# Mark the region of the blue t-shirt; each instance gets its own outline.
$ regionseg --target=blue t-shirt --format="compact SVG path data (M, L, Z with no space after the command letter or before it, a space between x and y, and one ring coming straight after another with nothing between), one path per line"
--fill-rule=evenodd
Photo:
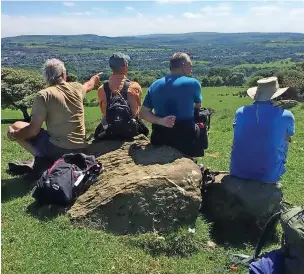
M269 101L267 102L256 102L249 106L240 107L236 112L234 124L234 138L232 147L230 169L230 174L241 178L255 180L267 183L276 183L286 171L284 165L286 161L288 142L285 138L287 136L293 136L295 132L294 121L294 117L291 112L275 106Z
M184 120L193 119L194 115L194 103L201 103L202 99L201 92L201 86L199 81L193 78L188 77L180 75L168 75L152 83L148 91L144 101L143 106L144 106L150 109L154 109L155 116L164 117L170 115L175 115L177 120Z

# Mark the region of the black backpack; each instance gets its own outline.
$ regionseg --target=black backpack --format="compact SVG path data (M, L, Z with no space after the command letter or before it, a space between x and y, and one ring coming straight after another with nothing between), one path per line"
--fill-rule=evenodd
M195 140L193 145L194 151L200 152L208 148L208 132L210 128L210 126L212 111L206 108L202 108L198 109L195 109L194 113L195 127ZM201 154L196 155L199 157L200 155Z
M106 130L106 134L112 137L125 138L132 138L138 134L138 124L136 120L132 118L132 113L127 97L128 93L128 89L130 85L130 80L127 79L124 83L124 85L121 91L113 94L109 87L109 83L107 81L104 85L104 88L107 100L107 107L106 118L108 126Z
M91 180L102 171L102 166L98 163L93 155L86 155L82 153L78 153L74 154L72 153L63 155L63 157L59 159L49 168L44 172L32 191L32 197L36 199L36 202L40 205L48 204L53 205L67 206L72 204L79 195L85 191L88 186L87 182Z

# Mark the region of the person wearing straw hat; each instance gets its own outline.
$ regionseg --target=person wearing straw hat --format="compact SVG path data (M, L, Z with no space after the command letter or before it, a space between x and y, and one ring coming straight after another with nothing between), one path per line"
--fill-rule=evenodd
M253 180L265 183L277 183L285 172L285 166L287 156L288 144L295 133L295 122L293 114L289 111L275 106L272 101L284 93L289 87L280 88L277 77L269 77L257 81L258 86L247 89L247 94L255 101L252 105L240 107L236 112L234 123L234 136L231 155L230 170L230 174L239 178Z

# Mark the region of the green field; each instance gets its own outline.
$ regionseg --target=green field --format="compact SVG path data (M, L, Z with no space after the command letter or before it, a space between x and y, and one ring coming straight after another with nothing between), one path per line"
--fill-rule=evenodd
M50 47L46 45L25 45L25 48L31 48L42 49L49 48L56 52L64 54L105 54L109 55L116 51L133 52L149 52L168 51L172 51L172 49L170 48L132 48L126 47L108 49L100 49L96 50L89 48L72 48L66 47L54 46Z
M267 62L261 63L252 63L254 64L247 63L236 66L233 68L280 68L293 66L296 63L289 60L291 59L283 59L285 60L280 60L272 62L266 63Z
M253 247L247 243L232 246L228 243L219 244L215 247L209 247L206 242L211 239L210 232L210 226L203 218L198 218L194 240L201 243L199 251L189 257L181 258L174 256L152 255L139 246L130 245L130 239L137 242L144 241L145 236L115 236L106 232L74 227L66 216L44 218L42 213L38 217L29 213L26 209L33 201L28 192L34 185L23 181L17 177L12 177L6 173L7 163L12 160L29 158L29 154L25 152L15 142L9 142L5 134L9 125L13 120L22 118L20 112L11 110L2 110L2 163L1 167L2 179L2 273L8 274L19 273L30 274L43 273L47 274L94 273L139 273L161 273L165 274L174 273L186 274L216 273L214 269L223 266L227 261L227 254L233 252L251 254ZM202 90L204 99L203 106L215 108L216 114L212 117L210 135L210 147L206 152L206 156L199 161L212 169L227 170L229 165L229 157L232 140L232 124L235 110L242 105L251 103L251 99L232 96L243 88L206 88ZM282 180L283 190L286 199L292 203L304 205L304 174L304 133L303 106L298 106L292 109L296 119L296 134L291 143L287 163L287 171ZM100 118L100 112L98 107L87 107L85 111L86 126L88 130L87 134L92 133ZM245 269L237 271L237 273L246 273ZM89 96L93 98L96 93L92 92ZM271 245L268 249L276 247L278 245Z
M279 42L267 43L264 45L267 47L299 47L304 46L304 41L302 42L287 42L277 43Z

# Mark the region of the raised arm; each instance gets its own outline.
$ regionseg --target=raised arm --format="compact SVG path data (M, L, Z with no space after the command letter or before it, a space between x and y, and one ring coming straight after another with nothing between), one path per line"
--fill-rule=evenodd
M96 86L100 84L100 76L104 73L102 72L99 73L91 77L89 81L88 81L83 84L83 89L84 87L85 92L89 92L90 91Z

